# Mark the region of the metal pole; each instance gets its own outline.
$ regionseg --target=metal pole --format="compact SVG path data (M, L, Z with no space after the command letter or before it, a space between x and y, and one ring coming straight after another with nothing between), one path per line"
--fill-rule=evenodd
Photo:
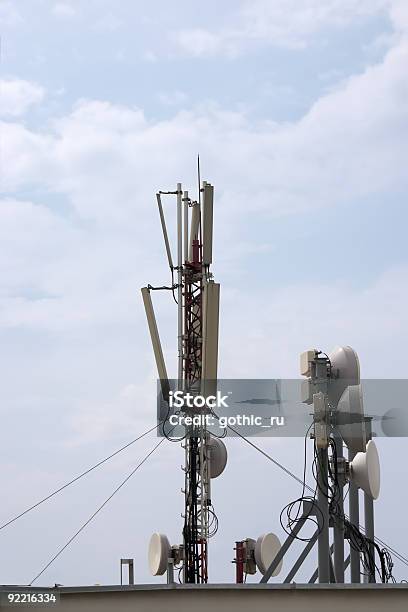
M134 567L133 558L129 564L129 585L134 585Z
M167 584L174 584L175 580L174 579L174 560L173 558L169 558L168 560L167 571Z
M364 505L365 527L365 536L374 542L374 500L366 493L364 493ZM372 417L368 417L365 419L366 429L366 436L367 442L372 439ZM375 568L372 572L371 570L368 575L364 577L364 582L375 583ZM369 543L370 558L374 560L375 551L373 543Z
M374 539L374 510L373 499L368 495L364 492L364 505L365 527L365 533L366 537L373 541ZM369 571L368 575L364 575L364 582L375 583L375 571ZM370 558L373 559L375 554L374 544L370 543L368 545L370 553Z
M349 490L349 509L350 523L358 528L359 528L359 492L357 487L350 481ZM360 552L350 545L350 563L351 583L360 583ZM349 450L348 458L350 463L356 454L350 449Z
M183 324L182 281L182 254L183 256L182 247L182 186L180 182L177 185L177 257L178 279L178 385L179 389L183 388L182 378L183 380Z
M330 582L332 583L336 583L336 579L335 577L333 563L332 557L333 556L329 555L329 568Z
M182 291L183 271L182 266L183 248L182 225L182 209L183 205L182 196L182 184L177 182L177 274L178 330L178 390L184 390L183 369L183 295ZM189 528L189 519L187 499L189 495L190 477L190 449L191 439L189 436L189 432L186 428L185 459L185 502L186 508L185 519L186 523L183 533L184 543L186 550L186 559L184 565L184 582L188 582L188 573L190 565L190 551L186 545L185 534L185 530ZM167 584L174 582L174 567L169 558L167 574Z
M319 583L330 583L329 544L329 514L328 491L328 452L326 448L317 449L318 461L318 476L317 474L318 489L317 500L320 511L318 519L320 523L320 533L318 539L318 573Z
M336 511L338 516L333 517L333 528L334 534L333 538L334 542L334 571L337 584L338 583L344 583L344 508L343 494L344 488L344 474L340 473L338 478L339 482L338 497L336 505ZM341 437L337 431L333 431L333 437L335 442L338 465L337 467L344 464L343 457L343 442Z
M183 238L184 240L184 261L186 262L188 259L189 242L188 241L188 216L189 202L188 191L184 191L183 194L184 216Z

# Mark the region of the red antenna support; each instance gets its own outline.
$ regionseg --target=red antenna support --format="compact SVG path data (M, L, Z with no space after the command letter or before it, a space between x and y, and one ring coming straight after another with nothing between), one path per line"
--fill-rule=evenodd
M234 562L236 565L236 584L240 584L244 582L244 568L245 556L244 541L237 541L236 546L234 550L236 551L236 556Z

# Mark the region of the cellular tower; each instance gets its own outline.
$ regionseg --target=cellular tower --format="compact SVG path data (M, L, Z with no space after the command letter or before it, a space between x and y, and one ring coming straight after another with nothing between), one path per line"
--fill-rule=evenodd
M184 521L181 544L171 545L165 534L155 533L150 540L149 562L152 575L167 574L168 583L174 582L174 568L178 569L180 582L198 584L208 583L208 543L219 527L211 497L211 481L224 471L227 461L226 447L221 439L208 431L204 418L197 423L192 417L211 414L217 416L206 400L217 393L218 344L220 285L214 281L211 269L213 258L213 219L214 189L211 183L199 180L198 199L193 200L179 182L174 191L158 191L157 203L172 284L156 287L149 285L141 289L160 382L159 395L164 412L160 411L159 426L166 437L181 442L185 454L184 471ZM244 583L247 575L262 574L260 582L265 583L280 573L287 553L296 541L307 543L283 581L290 584L316 544L317 568L308 583L345 583L349 567L351 583L359 583L362 573L366 582L375 582L377 574L382 582L392 581L392 562L389 552L374 534L374 501L380 493L380 467L378 453L372 435L372 416L365 416L358 355L350 346L341 346L328 353L313 348L301 354L300 373L304 381L299 387L298 408L306 403L310 423L304 433L304 449L309 438L313 441L312 475L315 482L312 487L306 483L306 454L305 450L303 480L298 478L243 435L227 425L237 435L302 484L302 495L284 507L279 518L287 537L282 544L274 533L265 533L257 538L237 539L235 549L236 583ZM169 380L152 303L152 293L161 290L171 292L177 307L178 372L175 379ZM179 411L185 418L181 436L176 437L170 416L174 391L198 401L184 403ZM164 196L176 219L176 242L177 260L174 264L164 211ZM364 527L360 526L359 489L364 493ZM315 533L305 538L303 527L312 521ZM344 510L348 494L349 516ZM350 489L346 495L343 490L348 484ZM349 554L344 550L347 542Z
M212 263L214 187L199 178L198 200L193 200L179 182L174 191L159 191L156 195L159 214L166 252L172 280L171 286L154 287L150 285L141 289L164 402L169 402L170 386L151 297L154 290L170 290L177 305L178 371L176 383L177 390L197 396L207 397L215 392L217 376L220 285L214 281L210 268ZM203 419L200 424L186 426L182 439L185 455L184 471L185 475L184 493L185 499L183 535L183 545L171 547L165 535L157 533L152 536L149 552L150 568L153 574L163 574L168 568L168 561L172 559L181 569L184 583L206 583L208 579L208 539L216 532L218 521L211 501L211 479L221 474L225 467L227 459L226 447L221 440L210 435ZM162 200L163 196L173 197L176 207L176 223L177 263L174 265ZM186 416L208 411L207 407L190 409L186 407L183 411ZM171 436L171 429L166 435Z

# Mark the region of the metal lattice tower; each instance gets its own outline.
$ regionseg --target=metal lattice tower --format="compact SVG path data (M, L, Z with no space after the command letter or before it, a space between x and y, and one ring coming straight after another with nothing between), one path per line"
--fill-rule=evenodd
M209 484L208 464L205 449L206 449L207 433L204 426L188 430L185 445L185 521L183 531L185 562L184 567L184 581L188 583L206 583L208 578L207 563ZM206 278L202 263L202 245L201 230L192 238L190 251L183 267L183 295L184 317L183 369L184 389L194 394L200 393L202 377L203 312L203 289ZM195 213L200 213L199 204L194 203ZM184 199L189 198L185 191Z

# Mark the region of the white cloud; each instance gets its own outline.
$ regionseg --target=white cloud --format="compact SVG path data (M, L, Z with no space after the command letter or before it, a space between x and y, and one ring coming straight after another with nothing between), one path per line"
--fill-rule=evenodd
M3 26L14 26L20 23L22 20L21 16L16 7L14 3L4 0L0 4L0 22Z
M217 191L217 236L234 235L237 244L232 262L222 250L223 269L240 266L241 258L255 249L246 233L246 225L254 213L279 215L324 206L337 206L360 198L392 193L406 185L408 91L405 76L408 53L407 43L403 39L385 55L383 62L349 79L316 102L300 121L286 124L251 124L244 115L206 106L157 122L148 121L141 110L88 99L78 102L72 112L37 131L15 123L3 123L3 186L18 195L5 201L0 210L7 253L1 272L3 281L1 327L71 335L76 329L95 337L103 328L135 326L142 331L143 351L149 350L137 288L149 282L161 284L165 273L162 247L153 198L157 188L170 188L182 169L190 168L189 184L195 186L195 160L198 149ZM290 303L301 300L301 288L294 289L292 294L278 300L279 312L290 313L287 322L299 319L299 313L291 310ZM44 194L36 205L18 196L19 190L34 189ZM332 294L331 302L336 304L342 295L335 287L316 288L316 295ZM64 200L71 214L60 212L56 203L44 206L55 198ZM386 313L378 312L378 327L390 328ZM161 309L164 325L172 319L168 307ZM381 289L373 287L373 301L381 303ZM261 306L247 304L242 312L258 311ZM405 329L403 313L393 318ZM350 322L350 329L364 326L364 321ZM353 303L360 301L359 293L349 296ZM286 363L299 349L293 345ZM403 296L397 296L396 303L403 303ZM366 330L370 335L377 324ZM261 330L257 342L262 342Z
M2 150L2 163L3 167L2 178L2 188L3 192L12 192L20 188L24 182L26 185L36 181L40 176L45 177L50 167L50 161L52 161L52 156L51 152L53 141L51 137L43 134L33 132L23 126L22 124L14 122L0 122L0 128L3 142L7 147L7 158L4 157L4 147Z
M36 130L15 123L3 123L3 149L8 151L3 163L3 179L9 190L17 192L0 207L2 229L8 255L2 269L2 329L56 335L68 344L79 335L82 339L67 359L68 370L80 376L83 369L95 378L94 401L72 400L72 427L78 442L95 418L95 438L115 429L109 415L119 405L119 421L124 427L133 412L123 397L105 401L105 386L95 385L101 371L119 387L155 377L151 359L145 363L149 345L138 289L148 282L161 284L166 273L154 199L156 189L171 187L182 169L190 168L189 184L195 185L195 160L198 149L217 191L217 236L234 236L233 261L227 261L226 249L222 249L221 266L240 266L243 256L260 248L245 231L253 213L281 214L323 206L335 206L367 196L392 193L406 184L407 133L406 42L401 40L389 51L382 62L349 79L316 102L301 120L289 124L251 123L243 114L225 111L206 105L161 121L149 121L140 109L89 100L79 101L70 114L48 123L46 129ZM406 269L384 275L359 291L336 285L294 286L277 295L258 293L248 298L223 292L223 313L234 311L234 304L241 303L238 314L223 316L223 368L245 376L258 363L268 337L280 351L262 361L277 369L283 363L285 376L297 363L297 353L316 341L326 349L339 342L354 343L371 369L374 332L381 329L380 345L390 349L394 336L406 334L407 324L402 305L407 301L400 278L406 275ZM173 310L157 296L165 349L170 348ZM41 190L37 205L18 196L19 190ZM118 350L124 356L120 367L106 361L105 352L111 356ZM259 312L250 332L244 330L248 312ZM75 349L86 340L92 349L84 356ZM245 344L248 362L240 360L239 345ZM123 333L120 350L112 338ZM57 203L62 197L69 213ZM269 304L268 313L262 314L265 303ZM106 397L116 398L112 389ZM322 304L330 303L329 312Z
M183 52L194 57L215 56L220 54L232 57L236 55L238 51L238 41L240 37L237 32L228 30L214 33L202 28L190 28L180 30L173 33L171 38L173 39Z
M2 79L0 82L0 116L8 116L17 117L24 114L32 105L40 103L44 99L45 92L43 88L37 84L29 81L18 79Z
M187 94L183 91L179 90L172 90L174 91L161 92L158 94L158 98L161 103L168 106L177 106L179 107L184 105L188 102L189 98Z
M70 19L76 16L78 13L77 9L71 4L64 2L57 2L53 7L52 11L55 16L62 19Z
M7 251L7 258L3 258L0 263L0 274L2 281L2 287L7 287L10 296L14 295L21 288L35 286L40 293L48 290L43 284L44 266L67 247L72 242L75 233L64 220L56 215L47 208L22 199L7 198L0 201L0 238L2 243ZM28 266L28 261L35 265Z
M234 210L244 214L249 200L255 209L281 214L323 206L333 206L344 201L389 192L406 184L407 177L404 160L407 156L407 110L408 95L405 74L408 57L408 43L402 38L377 65L369 67L361 74L350 77L316 101L299 121L278 124L269 122L251 123L243 113L224 111L209 104L175 114L171 119L154 122L148 121L141 110L98 101L80 101L70 114L54 122L54 131L33 132L16 124L6 124L3 135L9 152L3 163L3 179L6 185L17 189L33 182L66 195L81 217L94 219L99 223L127 224L134 214L137 201L140 213L148 211L146 205L157 187L171 184L181 167L193 167L197 152L201 153L218 187L223 212ZM190 184L195 185L195 178L191 175Z
M229 314L222 318L220 352L224 377L239 378L298 377L298 358L301 352L310 348L316 348L328 352L336 345L351 345L360 355L362 378L392 378L405 377L403 351L408 338L408 317L405 306L408 298L406 283L408 276L408 268L404 266L391 269L363 288L353 288L346 283L309 284L305 283L274 289L267 286L257 293L223 292L223 312ZM249 321L247 313L256 313ZM388 361L386 355L393 356Z
M142 57L143 60L149 63L155 63L158 61L158 57L156 53L155 53L151 50L148 49L143 52Z
M103 31L112 32L116 31L124 25L123 20L119 18L113 13L108 13L98 18L94 25L95 29Z
M259 252L259 259L273 261L274 238L272 220L270 244L248 230L248 221L256 219L257 227L269 222L268 213L277 215L324 206L340 207L344 201L360 206L359 197L389 197L406 186L408 92L406 85L407 44L404 38L404 4L394 4L397 35L382 62L340 83L319 99L300 120L289 123L252 122L242 113L228 111L206 104L159 121L149 120L142 110L95 100L80 100L70 113L33 128L13 120L2 124L2 181L10 195L0 203L0 238L4 253L0 261L2 356L2 414L12 435L5 437L6 452L16 459L10 470L8 488L16 491L15 512L32 502L39 490L51 489L103 456L154 423L153 387L156 374L138 288L148 282L162 284L167 275L154 195L157 188L172 188L175 181L187 174L187 182L194 187L196 154L199 149L205 174L216 186L216 244L219 251L217 278L222 284L220 366L224 376L297 376L298 353L313 345L328 351L337 343L351 343L360 354L363 376L404 376L404 348L407 342L407 266L392 267L354 289L346 282L295 283L274 291L266 274L261 288L252 289L240 280L233 291L227 267L246 273L243 258ZM291 494L290 481L275 478L283 496L265 494L265 513L257 515L257 525L245 525L245 516L251 516L259 482L250 475L268 465L252 449L246 450L230 440L230 462L224 480L213 487L223 531L221 552L213 555L212 577L229 579L228 563L236 534L253 527L255 535L270 527L270 514L279 514L279 504ZM174 520L182 507L181 476L176 467L184 458L179 446L164 447L164 461L148 464L135 485L144 491L158 473L167 473L162 487L149 490L154 499L134 506L134 491L121 503L119 529L124 529L138 511L137 547L144 546L147 534L158 528L173 532L176 543L181 525ZM154 295L169 372L175 372L175 313L168 295ZM70 523L66 530L74 532L87 513L81 504L72 504L67 514L63 499L58 513L53 505L40 528L30 532L32 538L53 526L53 537L61 538L61 513ZM244 467L251 492L239 526L230 520L234 487L238 487ZM77 564L64 558L47 576L47 581L79 582ZM369 3L322 3L321 25L329 8L337 6L336 23L349 19L352 11L371 10ZM265 440L264 445L300 473L302 454L300 445L282 449ZM120 542L109 559L129 554L119 548L127 536L109 528L107 544ZM147 441L121 460L120 471L129 462L137 463L153 440ZM100 490L91 497L91 481L86 480L81 498L95 508L100 501ZM38 546L30 545L27 554L31 567L40 563L35 553L47 557L40 540ZM25 533L19 525L21 551L13 538L4 549L21 557ZM298 40L306 40L313 26L303 14ZM109 580L111 566L102 570L102 555L90 566ZM281 25L281 44L295 44ZM23 462L28 489L18 486ZM106 481L106 470L100 476L98 487L113 489ZM3 565L10 583L15 562ZM165 517L161 511L163 499L172 504ZM39 445L46 452L42 471L38 450ZM84 545L96 550L98 534ZM242 44L218 48L232 54ZM81 581L95 582L92 570ZM385 538L392 528L384 517ZM298 267L309 265L306 255ZM395 466L389 465L389 481Z
M390 0L390 17L395 29L401 33L408 35L408 3L404 0Z
M364 19L381 11L384 13L389 4L389 0L331 0L324 2L320 0L276 0L272 2L268 0L245 0L236 4L235 14L229 14L228 23L213 30L201 28L186 28L173 32L172 38L184 53L194 56L212 56L219 55L234 56L257 44L267 44L278 47L297 48L305 46L312 36L325 29L343 27L357 20Z
M130 360L141 377L155 376L151 364L142 361L149 347L137 288L148 282L162 282L163 254L153 197L157 188L170 188L182 169L190 168L188 183L195 185L195 160L198 149L217 190L217 235L235 235L237 245L232 249L233 261L223 252L222 266L240 265L240 258L258 250L273 248L273 244L255 245L246 234L246 225L253 212L278 215L323 206L333 206L402 188L406 183L408 93L405 76L408 53L407 42L401 37L380 63L340 83L335 90L321 97L299 121L288 123L251 123L244 114L204 105L160 121L148 121L142 110L95 100L80 100L69 114L49 122L41 129L31 129L16 122L3 122L3 185L12 195L0 207L2 239L8 250L0 271L3 278L1 328L55 334L68 340L75 333L83 334L97 347L108 330L136 330L142 341ZM312 299L321 305L325 299L338 306L321 318L314 334L325 346L341 341L349 342L352 329L358 346L369 355L367 339L377 327L385 329L381 342L386 345L395 325L406 331L404 312L397 310L391 320L383 310L370 308L370 303L379 304L395 290L394 304L404 304L405 297L393 272L374 282L368 290L355 291L339 286L293 287L277 296L255 295L240 308L240 313L262 312L262 303L275 303L272 317L284 331L299 322L287 339L268 326L268 320L260 316L245 343L249 356L255 350L245 369L256 363L256 355L265 335L285 349L285 369L297 361L297 353L308 345ZM122 406L122 425L130 413L122 396L93 409L78 401L75 411L82 419L72 425L78 432L85 431L94 417L98 421L99 436L113 427L107 416L117 403ZM226 322L225 364L234 369L239 351L234 339L234 329L244 329L244 321L230 316ZM164 328L172 320L170 306L160 306ZM19 195L20 190L39 192L36 204ZM353 305L354 317L345 318L346 303ZM223 309L230 309L228 291L223 298ZM135 378L127 376L127 382L118 381L118 385L135 384ZM296 307L304 300L306 309Z

